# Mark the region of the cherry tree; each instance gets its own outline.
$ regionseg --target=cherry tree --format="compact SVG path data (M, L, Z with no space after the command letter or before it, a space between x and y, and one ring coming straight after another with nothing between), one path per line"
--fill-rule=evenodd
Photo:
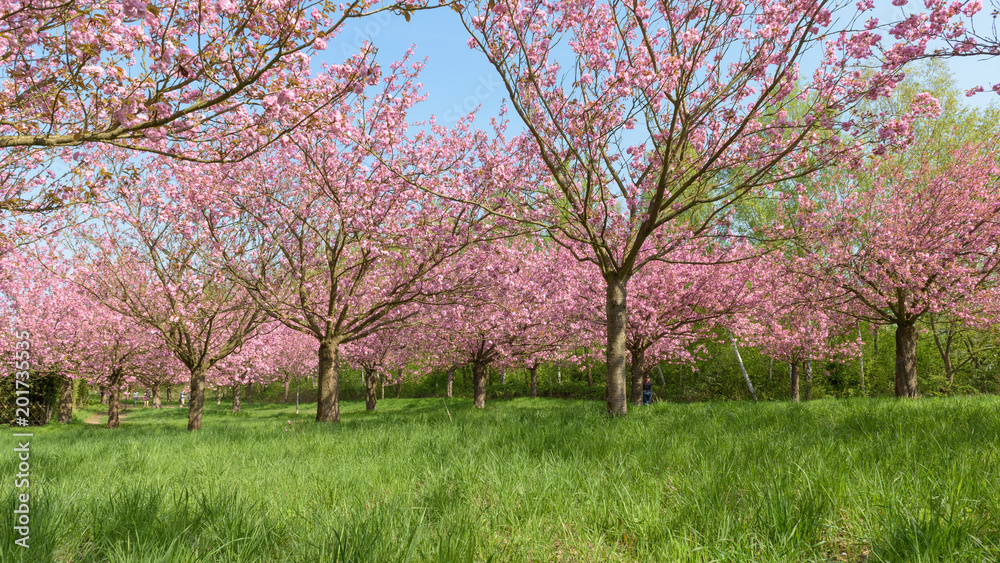
M23 273L32 272L32 277L21 277L19 286L9 288L17 303L17 327L32 334L33 361L38 371L60 376L62 380L58 421L69 422L72 416L73 394L73 380L80 379L109 390L108 428L117 428L120 423L121 392L123 387L151 378L172 380L180 366L173 357L166 357L149 331L132 320L105 307L73 281L45 275L45 270L25 255L18 261Z
M750 281L751 296L737 312L726 319L725 324L735 338L754 347L764 356L789 363L790 370L790 397L797 402L800 397L800 365L819 360L843 360L860 355L859 340L852 337L857 326L853 317L824 306L837 298L838 291L825 280L798 274L789 265L785 256L779 253L773 253L761 258ZM807 372L807 382L811 382L811 372ZM806 400L810 396L807 387Z
M186 368L169 349L158 339L146 329L147 335L147 348L131 368L130 373L139 386L145 387L150 390L151 407L156 408L161 408L163 404L161 390L164 386L185 385L189 383L189 372ZM134 328L141 330L145 328L140 325Z
M273 347L275 351L271 359L271 367L284 383L284 401L288 403L290 383L295 380L297 387L299 379L307 377L315 377L317 373L317 356L313 339L302 332L290 329L286 326L280 325L271 334L276 342Z
M936 36L942 41L945 47L937 47L928 53L926 57L941 58L970 57L981 59L1000 56L1000 33L998 33L997 19L1000 14L1000 1L990 0L990 8L985 11L982 0L964 3L948 3L942 0L925 0L923 12L919 7L906 15L904 23L893 30L893 35L898 38L906 38ZM1000 82L994 82L998 77L987 73L981 77L984 82L966 91L969 96L983 92L987 86L996 94L1000 94ZM953 13L960 11L966 16L965 21L953 21L941 16L943 8ZM896 0L892 4L902 10L911 9L913 5L907 0Z
M0 211L43 211L88 194L59 181L61 164L85 158L89 146L100 143L200 160L238 159L265 146L310 118L312 114L360 90L376 71L373 46L365 43L356 53L317 76L311 72L312 57L327 48L348 21L391 10L406 16L427 6L420 2L385 2L357 0L337 5L315 0L214 1L100 2L93 0L50 2L11 0L0 5L0 72L5 78L0 89L0 156L7 180L0 189ZM40 181L50 182L39 192L30 190ZM283 114L283 120L267 119L268 114Z
M892 119L865 110L859 102L889 94L900 79L902 65L926 52L926 40L945 29L884 25L869 17L874 3L757 0L742 2L592 0L570 3L547 0L496 0L460 12L471 37L470 46L482 52L503 81L514 112L525 126L521 159L537 162L537 179L527 180L536 212L525 219L548 227L555 239L569 246L580 242L605 283L608 381L606 402L609 415L626 414L627 285L636 272L667 254L673 246L654 244L653 235L669 223L683 224L693 237L716 231L733 203L749 193L760 193L775 183L795 179L859 153L863 140L887 146L905 142L906 125L927 109L923 105ZM976 9L977 1L934 6L931 17L946 23ZM802 74L800 64L815 53L820 57L811 76ZM899 36L895 43L884 42L879 32L883 28Z
M345 359L362 368L366 392L366 410L375 411L377 407L377 386L381 381L384 397L384 384L392 378L392 372L404 369L408 361L412 361L419 355L419 351L414 349L415 342L404 337L411 329L406 324L397 328L380 330L361 339L354 340L344 346L344 355ZM405 313L401 315L412 320L412 314Z
M30 335L29 346L32 369L37 373L49 374L60 378L60 389L58 421L65 424L71 421L73 404L73 381L77 375L71 372L76 365L74 361L81 355L81 348L94 345L86 326L76 324L75 317L79 314L88 314L93 305L84 299L68 284L37 275L32 267L32 261L23 255L10 255L4 261L5 266L13 271L12 282L6 285L5 292L11 304L11 319L14 333Z
M677 248L667 256L667 261L653 262L635 274L631 282L632 303L625 346L630 355L631 375L630 397L634 404L641 405L643 378L651 367L663 362L692 365L698 359L694 348L698 342L716 338L717 331L729 325L729 316L751 307L760 294L751 289L760 273L759 253L747 245L717 240L711 249L702 239L695 244ZM593 321L598 324L602 319L595 317Z
M284 341L282 337L287 336L279 323L271 322L260 327L252 337L245 340L236 351L219 360L207 375L207 379L217 385L228 384L232 389L232 412L240 412L241 408L240 386L255 383L268 384L280 378L278 371L277 362L283 352Z
M474 389L474 407L485 408L488 367L528 364L532 374L541 360L568 359L581 344L578 319L585 318L576 311L588 303L582 298L579 262L569 254L536 238L497 241L471 248L462 256L465 267L472 273L469 295L450 306L430 309L419 317L422 342L417 346L434 351L439 368L471 364Z
M245 291L207 263L199 236L200 224L190 219L171 196L177 191L167 168L158 167L156 160L145 162L146 174L122 174L115 185L116 197L102 206L89 205L74 209L61 236L39 241L37 253L40 262L53 272L77 283L93 300L150 331L187 368L190 391L188 430L198 430L201 426L207 370L253 335L265 318ZM108 154L109 164L118 155Z
M917 321L926 315L946 312L950 316L972 326L988 324L996 310L993 290L1000 265L1000 199L997 194L1000 177L994 142L967 145L945 158L879 166L877 162L856 173L848 173L820 193L816 203L801 206L802 243L808 252L794 263L798 272L833 285L840 293L838 300L830 300L838 311L875 323L895 326L895 392L898 397L917 397L916 347L918 338Z
M318 345L319 396L316 421L339 421L339 346L401 324L414 304L430 306L462 288L465 275L456 272L453 258L472 242L492 236L498 222L461 203L431 195L458 185L486 191L490 178L478 172L477 158L489 141L484 133L470 131L467 119L449 130L432 122L415 126L407 122L407 111L423 97L414 79L421 66L401 60L381 80L381 86L348 104L337 106L261 153L243 162L208 166L174 162L173 171L185 191L180 195L205 226L205 246L213 249L213 260L243 286L259 309L289 327L314 337Z

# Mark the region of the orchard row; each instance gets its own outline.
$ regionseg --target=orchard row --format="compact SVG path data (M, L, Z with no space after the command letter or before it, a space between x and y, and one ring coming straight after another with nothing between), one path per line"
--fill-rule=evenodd
M705 351L700 342L723 339L787 362L848 358L859 353L861 321L896 328L896 395L916 397L918 322L932 314L984 329L996 318L1000 230L996 138L951 127L928 152L925 124L943 116L942 102L928 92L903 92L904 67L927 56L997 55L996 38L978 36L971 24L982 2L926 2L926 8L880 23L874 2L773 1L573 2L491 0L477 5L445 3L505 86L508 109L484 123L472 113L451 124L413 121L413 107L427 97L417 79L423 65L406 58L382 67L369 43L341 64L313 66L346 21L390 10L410 19L423 3L330 5L310 2L113 4L79 2L49 8L5 6L0 31L5 80L0 138L4 162L0 288L12 322L2 344L12 350L14 334L30 331L35 369L110 387L187 382L190 430L201 428L206 386L317 372L317 421L339 421L339 365L363 365L371 380L405 365L416 372L472 365L476 407L484 407L488 368L569 361L606 363L607 413L623 416L645 373L658 362L691 363Z

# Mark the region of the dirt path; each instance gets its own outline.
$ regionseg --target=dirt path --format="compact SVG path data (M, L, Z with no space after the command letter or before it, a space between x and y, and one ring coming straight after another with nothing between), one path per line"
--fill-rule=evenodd
M86 424L95 425L107 425L107 413L95 413L86 419L85 422ZM123 413L119 413L119 421L123 421L127 418L127 414Z

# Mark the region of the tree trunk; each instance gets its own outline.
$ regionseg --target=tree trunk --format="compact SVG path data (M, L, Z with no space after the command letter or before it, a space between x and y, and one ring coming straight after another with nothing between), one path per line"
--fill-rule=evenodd
M380 392L380 399L383 400L385 399L385 385L386 379L385 374L380 372L378 373Z
M100 402L103 406L107 404L108 396L108 389L104 386L99 386L100 398Z
M398 378L395 386L396 398L400 398L403 375L403 368L400 368Z
M252 382L247 382L246 386L247 402L250 403L252 402Z
M287 404L289 399L290 377L285 379L284 386L284 392L283 403Z
M896 397L917 398L917 392L916 354L918 335L916 325L912 322L907 324L897 324L895 335L895 393Z
M378 381L375 369L369 370L362 368L362 371L365 382L366 390L366 411L376 411L377 405L377 385Z
M488 366L480 362L473 362L474 404L475 408L481 409L485 408L487 372Z
M121 390L117 388L113 388L109 390L108 403L109 407L108 412L108 417L107 428L112 429L120 427L120 408Z
M68 423L72 421L73 405L73 380L67 376L63 376L60 387L60 400L58 418L58 423Z
M506 382L506 368L501 369L500 378L500 384L505 386Z
M206 378L207 369L203 367L199 367L191 372L189 402L188 431L201 430L202 418L205 400Z
M221 406L222 389L223 385L218 385L216 386L217 396L217 406Z
M453 396L454 369L449 369L447 373L446 393L446 398L452 398Z
M157 384L153 384L151 391L151 405L157 409L162 408L162 402L160 394L160 386Z
M737 362L747 386L755 402L759 400L754 387L750 379L746 370L739 351L732 333L729 334L731 344L733 348Z
M769 358L768 371L768 378L769 382L773 382L773 366L774 362L773 358Z
M171 394L173 385L171 384L166 387L166 400L168 404L171 402Z
M532 398L537 398L538 395L537 390L538 376L537 372L538 368L538 364L534 364L529 368L530 378L530 389Z
M338 369L339 357L339 341L330 339L321 341L318 353L318 397L316 422L340 422L339 403L339 376Z
M557 385L561 386L561 366L557 366Z
M805 380L806 384L805 387L804 400L806 401L810 400L811 395L812 379L812 363L810 359L809 361L805 362Z
M631 381L629 401L636 406L642 406L642 400L643 368L645 348L634 348L629 350L631 358Z
M587 378L587 386L593 386L592 366L588 364L586 372Z
M659 362L656 366L657 371L661 385L665 390L665 386L666 388L665 378L662 372Z
M800 398L799 374L797 361L792 361L789 363L790 367L790 392L791 400L798 403Z
M232 387L233 392L232 403L232 412L237 413L241 411L241 392L239 384L233 384Z
M606 404L607 414L612 417L627 415L626 384L626 352L627 304L626 283L614 278L607 279L606 297L606 321L607 336L606 359L607 368L606 389Z

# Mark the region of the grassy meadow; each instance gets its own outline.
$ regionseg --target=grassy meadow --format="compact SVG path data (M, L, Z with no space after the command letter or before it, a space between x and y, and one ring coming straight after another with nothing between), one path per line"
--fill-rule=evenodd
M867 562L1000 561L1000 398L957 397L903 401L876 399L821 400L802 404L731 402L655 405L631 410L627 420L607 420L600 402L551 399L518 399L488 402L485 411L475 411L467 399L398 399L380 400L378 413L366 413L362 402L344 402L342 424L316 425L311 404L295 415L293 405L246 404L238 415L209 402L202 432L186 432L186 410L131 408L116 432L83 422L97 411L81 410L72 424L35 428L31 444L31 548L13 545L15 439L7 432L0 487L0 561L120 562L513 561L863 561Z

